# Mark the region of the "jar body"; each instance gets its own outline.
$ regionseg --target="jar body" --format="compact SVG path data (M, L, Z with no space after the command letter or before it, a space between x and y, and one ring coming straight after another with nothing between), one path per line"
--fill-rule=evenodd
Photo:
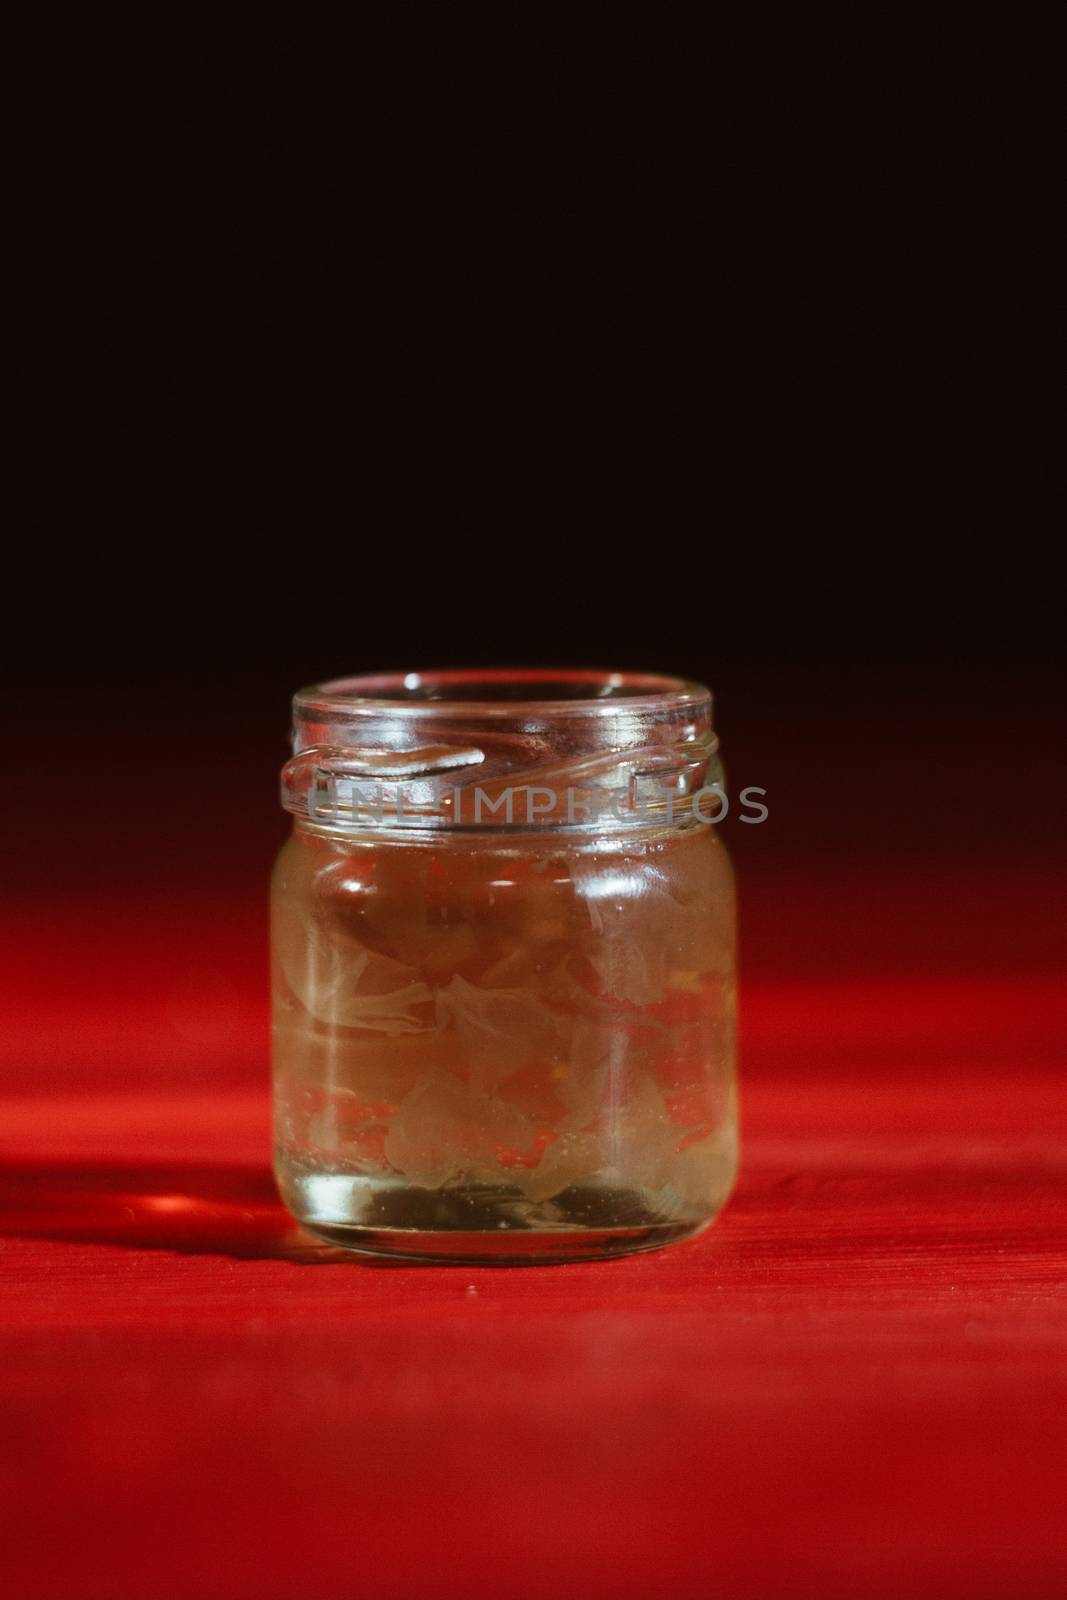
M273 1034L277 1178L288 1207L312 1230L351 1248L428 1260L526 1262L594 1258L658 1246L696 1232L714 1218L736 1173L734 893L728 856L712 825L649 827L611 838L547 832L440 836L416 840L338 833L299 820L278 861L273 880Z

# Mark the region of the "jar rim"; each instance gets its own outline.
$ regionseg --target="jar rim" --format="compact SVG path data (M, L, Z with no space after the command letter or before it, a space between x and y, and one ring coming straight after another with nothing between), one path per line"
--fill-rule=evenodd
M621 711L673 709L709 703L711 691L697 682L659 673L579 668L461 668L371 673L334 679L300 689L294 697L294 709L324 712L430 716L466 715L541 718L614 715Z

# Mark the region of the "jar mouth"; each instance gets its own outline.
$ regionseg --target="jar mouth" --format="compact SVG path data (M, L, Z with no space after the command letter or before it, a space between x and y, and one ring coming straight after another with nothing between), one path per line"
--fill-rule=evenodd
M387 672L334 679L300 690L294 698L295 707L308 711L396 715L409 711L422 716L460 712L485 716L569 718L577 714L614 715L621 711L666 711L707 703L711 696L704 686L675 676L643 672L594 669L480 668Z
M293 758L283 770L282 792L285 808L326 828L360 827L368 794L389 828L445 830L493 827L586 827L578 812L591 809L597 828L644 826L679 799L702 788L717 754L709 689L670 675L577 668L474 669L381 673L335 679L299 692L293 702ZM605 822L601 800L612 812Z

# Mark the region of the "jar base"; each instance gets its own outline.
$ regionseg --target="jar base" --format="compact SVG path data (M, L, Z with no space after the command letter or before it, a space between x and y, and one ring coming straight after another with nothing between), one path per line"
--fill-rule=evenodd
M572 1186L549 1198L531 1199L516 1187L474 1183L445 1185L437 1190L415 1186L399 1178L323 1170L291 1159L279 1163L278 1176L284 1200L301 1224L329 1243L359 1253L435 1263L517 1265L603 1259L660 1248L693 1235L709 1223L713 1213L702 1209L666 1215L650 1194L610 1185Z
M496 1232L425 1232L420 1230L380 1229L306 1221L301 1225L323 1240L356 1254L404 1260L414 1264L470 1266L536 1266L606 1259L659 1249L699 1233L708 1223L656 1224L641 1228L524 1231L516 1234Z

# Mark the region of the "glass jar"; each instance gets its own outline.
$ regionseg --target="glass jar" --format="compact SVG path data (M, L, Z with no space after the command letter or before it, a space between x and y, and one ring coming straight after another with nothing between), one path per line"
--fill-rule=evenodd
M296 819L273 875L273 1044L277 1181L287 1205L307 1228L354 1251L435 1261L523 1263L598 1258L658 1247L698 1232L722 1207L736 1173L734 894L729 860L713 824L722 806L709 691L678 679L619 673L470 671L348 678L299 692L294 699L294 756L282 773L283 802Z

